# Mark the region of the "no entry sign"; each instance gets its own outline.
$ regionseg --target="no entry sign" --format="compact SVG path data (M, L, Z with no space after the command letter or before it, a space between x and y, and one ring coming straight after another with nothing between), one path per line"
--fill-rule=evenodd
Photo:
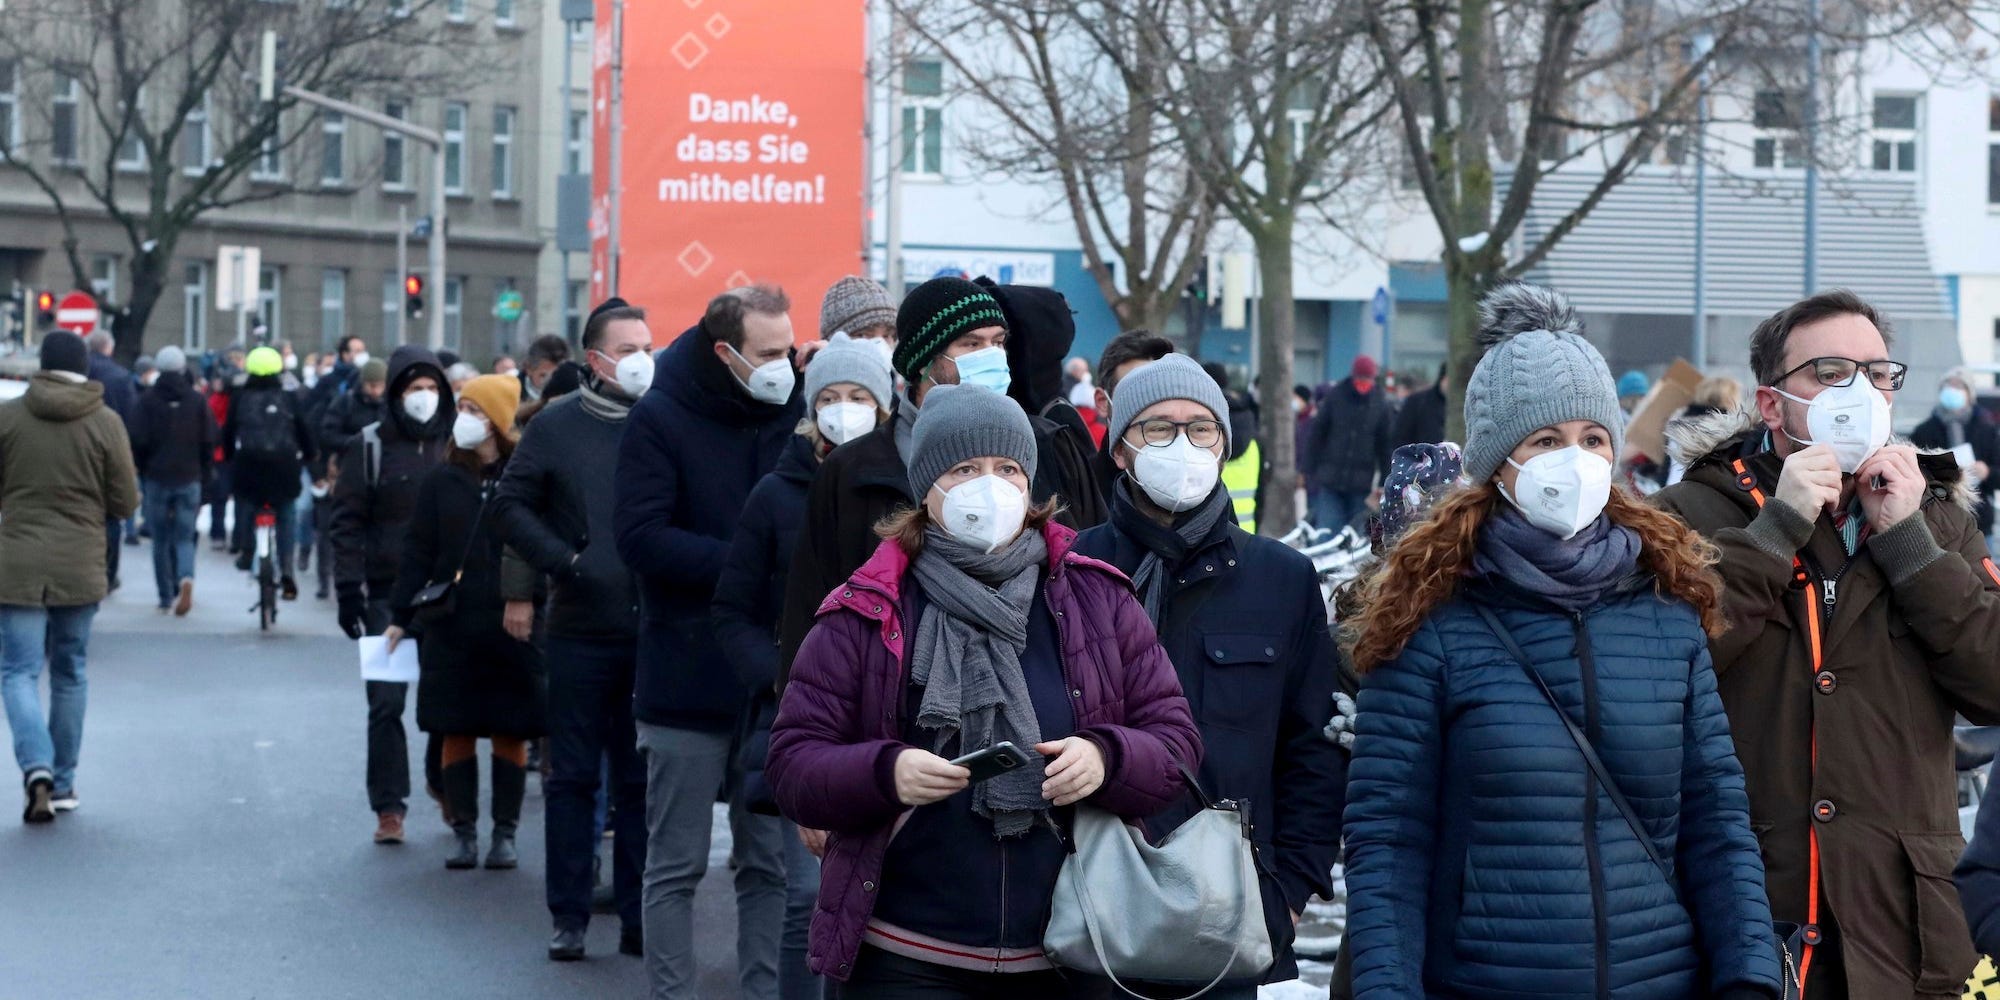
M99 323L100 315L96 300L90 294L80 291L72 291L64 296L59 302L55 313L56 325L60 328L82 336L91 333Z

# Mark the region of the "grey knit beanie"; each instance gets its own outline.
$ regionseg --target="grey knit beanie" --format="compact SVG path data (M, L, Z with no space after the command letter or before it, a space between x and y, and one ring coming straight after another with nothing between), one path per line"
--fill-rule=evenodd
M840 279L828 290L823 300L820 318L820 338L829 338L837 331L857 332L878 325L894 326L897 316L895 307L884 288L874 281L867 278L850 275Z
M1031 424L1018 402L977 385L939 385L927 392L913 431L912 453L908 465L909 482L920 501L934 483L955 465L969 459L991 456L1010 458L1020 464L1030 481L1035 475L1038 452Z
M1494 288L1482 299L1480 340L1488 348L1467 383L1465 393L1467 440L1464 450L1465 480L1477 484L1489 481L1526 436L1538 428L1572 420L1593 420L1611 434L1614 455L1623 451L1624 424L1614 380L1601 354L1582 336L1583 324L1565 297L1552 289L1523 282L1510 282Z
M1217 383L1194 358L1174 352L1142 365L1119 381L1113 395L1111 416L1107 426L1107 441L1122 440L1124 433L1137 415L1163 400L1182 399L1198 403L1209 409L1223 427L1226 441L1232 434L1227 400Z
M164 372L185 372L187 365L185 353L179 346L167 345L156 355L155 362L159 371Z
M885 345L870 341L856 340L841 336L835 338L813 356L805 371L805 401L808 407L812 407L820 392L829 386L849 383L861 386L874 396L878 408L886 412L892 405L893 381Z

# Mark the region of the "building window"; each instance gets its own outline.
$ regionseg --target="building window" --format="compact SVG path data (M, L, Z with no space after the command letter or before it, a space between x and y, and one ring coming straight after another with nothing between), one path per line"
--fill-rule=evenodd
M383 185L387 190L407 190L405 148L405 137L399 133L385 130L383 134ZM407 109L406 101L392 100L385 103L384 110L389 117L401 120L406 119Z
M321 157L320 180L323 185L337 185L345 181L345 147L346 129L345 116L337 112L323 110L320 114L321 124Z
M282 302L282 268L268 265L260 268L257 311L257 322L265 328L265 342L275 342L281 338Z
M516 21L514 0L494 0L494 17L496 26L505 27L513 27Z
M492 146L492 193L497 198L508 198L512 196L514 182L512 150L516 111L513 107L496 106L494 110Z
M445 7L447 21L463 22L468 19L468 0L447 0Z
M565 174L585 174L590 172L589 144L590 140L588 111L572 110L568 115L565 133Z
M566 338L572 343L580 343L583 319L586 312L585 305L588 293L588 281L572 280L565 283L563 314Z
M250 176L253 181L278 182L283 181L283 165L276 134L274 134L263 138L258 156L251 169Z
M321 326L321 350L333 350L345 333L346 271L341 269L327 269L323 271L320 304Z
M462 103L447 103L444 112L444 181L446 192L454 194L464 194L465 165L464 159L467 106Z
M79 130L78 82L76 77L62 70L55 72L51 109L51 157L57 164L74 165L79 161Z
M183 347L191 351L201 351L206 349L207 314L206 281L206 264L201 262L190 262L184 266L183 295Z
M402 276L392 272L383 272L381 304L383 344L387 347L403 344L403 323L404 295L402 287Z
M2000 95L1989 97L1988 205L2000 205Z
M181 140L182 164L184 170L191 175L200 175L208 169L210 158L209 94L204 93L201 98L190 110L184 121Z
M1781 165L1789 169L1803 168L1806 159L1804 144L1798 135L1805 96L1800 91L1778 90L1760 90L1753 97L1753 127L1767 134L1752 139L1753 165L1763 169L1771 169Z
M19 80L17 64L10 60L0 60L0 159L20 145L19 125Z
M943 87L943 67L941 61L933 59L918 59L909 63L903 72L902 139L902 170L907 175L933 177L942 175Z
M443 294L443 332L444 346L455 352L460 350L462 341L462 322L464 287L465 278L457 276L447 277Z
M99 255L92 258L90 272L91 278L90 282L92 291L101 302L112 303L118 300L117 271L118 261L116 257L105 255Z
M128 172L143 172L148 166L147 150L140 133L143 122L146 103L145 89L141 87L136 94L136 110L130 110L130 120L119 122L120 135L115 165L118 170ZM121 114L129 111L122 99L119 103Z
M1872 101L1872 167L1875 171L1905 173L1916 172L1917 166L1919 99L1912 95L1892 95L1876 94Z

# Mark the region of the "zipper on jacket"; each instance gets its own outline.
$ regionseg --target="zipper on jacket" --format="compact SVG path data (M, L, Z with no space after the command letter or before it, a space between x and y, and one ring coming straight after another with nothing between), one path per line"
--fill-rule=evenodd
M1001 842L999 846L1000 854L1000 895L998 944L995 949L991 972L998 974L1001 970L1000 954L1005 947L1005 934L1007 923L1008 848L1006 842Z
M1596 997L1610 998L1610 974L1608 952L1609 937L1606 890L1602 874L1601 850L1598 840L1598 809L1600 793L1591 770L1585 767L1583 776L1585 786L1583 843L1592 897ZM1575 639L1583 699L1585 733L1593 744L1597 743L1599 727L1595 707L1594 657L1582 611L1571 611L1569 615Z

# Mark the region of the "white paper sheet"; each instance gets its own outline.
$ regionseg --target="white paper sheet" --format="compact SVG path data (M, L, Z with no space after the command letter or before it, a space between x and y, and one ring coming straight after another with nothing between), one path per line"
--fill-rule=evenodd
M388 652L386 639L381 636L366 636L357 641L362 680L415 683L419 678L418 644L413 637L404 637L397 645L393 653Z
M1975 458L1974 452L1970 441L1951 448L1951 453L1956 460L1959 467L1963 470L1970 470Z

